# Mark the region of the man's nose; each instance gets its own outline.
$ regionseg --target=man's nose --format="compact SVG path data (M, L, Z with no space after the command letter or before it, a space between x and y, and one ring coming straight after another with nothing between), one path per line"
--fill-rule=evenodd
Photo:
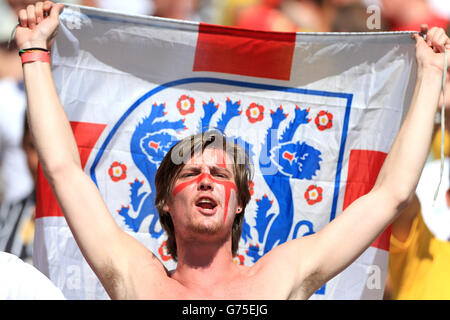
M200 180L198 184L198 189L201 191L211 191L214 189L212 180L210 175L206 173L203 173Z

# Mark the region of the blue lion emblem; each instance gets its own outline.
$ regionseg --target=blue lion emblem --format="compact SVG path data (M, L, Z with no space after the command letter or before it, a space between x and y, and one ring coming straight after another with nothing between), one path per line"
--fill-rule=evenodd
M162 120L165 114L165 104L154 104L151 109L150 115L142 120L136 128L132 136L130 144L130 152L133 160L136 166L141 172L150 186L150 190L155 190L154 177L158 167L165 155L177 141L174 135L167 131L168 128L173 131L185 129L183 120L172 122ZM136 232L139 230L143 220L149 216L151 217L149 228L149 232L152 237L157 238L163 233L162 229L156 231L156 225L158 221L158 213L154 205L154 200L155 196L154 192L141 192L140 190L145 181L136 180L130 184L130 204L121 208L118 212L125 220L126 225ZM138 213L136 217L130 216L130 206L133 211Z
M281 123L286 120L286 115L281 107L271 114L272 123L263 142L263 150L269 150L271 154L270 161L261 153L259 160L259 165L265 181L273 193L279 208L278 215L269 212L272 208L274 200L270 200L266 193L261 199L257 199L257 208L255 229L257 230L259 243L264 243L264 248L261 254L259 247L250 245L247 255L253 258L253 262L255 262L274 247L286 241L290 233L294 220L293 194L288 178L303 179L311 180L320 168L321 152L304 142L291 142L297 129L310 121L307 117L310 109L305 110L296 106L294 119L288 125L279 138L272 133L277 133ZM308 230L300 236L304 236L314 233L311 221L303 220L298 222L294 228L293 238L297 238L300 226L306 226ZM272 170L275 166L276 172Z
M271 124L262 143L262 151L259 156L255 155L252 144L245 141L241 137L227 136L232 140L246 149L252 162L258 164L265 182L272 192L275 199L265 195L256 200L257 209L254 228L257 234L257 240L252 238L251 227L246 218L243 225L242 238L246 244L250 239L263 245L263 250L259 250L259 244L249 246L247 254L255 262L266 253L276 246L286 241L291 233L294 221L293 193L288 179L302 179L311 180L320 169L321 152L305 142L293 141L294 134L300 126L309 122L309 109L295 108L295 115L279 136L279 129L281 124L288 120L281 105L277 110L271 112L270 118ZM152 238L159 238L163 232L162 228L157 228L158 214L154 204L155 191L154 179L156 171L163 158L170 148L179 141L176 133L185 129L184 119L172 122L165 120L166 108L165 104L153 104L149 115L143 118L131 136L130 147L133 161L145 178L144 181L135 180L130 185L130 193L129 204L117 211L124 219L126 225L136 232L140 229L144 219L150 218L148 230ZM227 126L233 118L240 117L242 113L240 101L232 101L227 98L225 112L220 115L214 128L226 133ZM211 127L211 119L218 111L218 104L212 99L203 103L203 116L199 119L196 131L203 131ZM303 236L314 233L313 224L309 221L303 220L296 223L293 230L293 237ZM148 183L150 187L150 192L140 191L144 183ZM278 203L278 213L273 212L274 201ZM299 228L308 230L299 235Z

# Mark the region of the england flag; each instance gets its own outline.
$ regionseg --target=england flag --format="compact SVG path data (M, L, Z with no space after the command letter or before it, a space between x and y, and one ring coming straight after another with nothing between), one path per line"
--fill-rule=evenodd
M356 199L370 190L398 131L411 99L416 70L415 45L410 33L289 33L257 31L152 17L127 15L88 7L66 6L52 51L52 69L58 93L72 126L84 170L96 184L117 224L151 250L168 269L174 269L177 263L167 254L165 234L161 227L154 203L155 192L154 175L166 152L181 139L209 128L215 128L247 149L256 172L250 186L252 198L246 210L242 235L235 263L250 266L273 248L289 240L317 233ZM63 292L68 299L108 299L106 292L82 256L48 184L41 173L38 180L35 247L33 261ZM390 232L388 228L356 261L317 291L310 299L381 299L387 274Z

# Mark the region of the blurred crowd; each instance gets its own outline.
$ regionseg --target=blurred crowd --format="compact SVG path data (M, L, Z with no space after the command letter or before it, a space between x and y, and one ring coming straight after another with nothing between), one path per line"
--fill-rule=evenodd
M443 0L130 0L126 1L116 0L68 0L56 2L71 3L129 13L197 21L208 23L248 28L269 31L282 31L341 32L353 32L403 30L417 30L420 23L446 28L450 17L450 2ZM36 2L35 0L2 0L0 7L0 33L3 40L7 37L16 20L14 13L28 4ZM379 15L380 22L374 29L367 23L374 14Z
M449 30L450 10L450 1L446 0L126 0L66 0L61 2L88 6L134 14L149 15L267 31L308 32L364 32L413 30L418 31L422 22ZM17 12L36 0L0 0L0 92L2 99L0 99L0 251L10 252L31 263L32 252L35 186L37 158L27 131L25 119L25 97L20 59L13 43L8 49L8 40L17 21ZM438 157L438 139L430 157ZM387 298L391 298L391 283L388 282ZM409 219L417 219L418 208ZM446 145L446 149L450 149L450 145ZM448 291L445 295L450 298Z

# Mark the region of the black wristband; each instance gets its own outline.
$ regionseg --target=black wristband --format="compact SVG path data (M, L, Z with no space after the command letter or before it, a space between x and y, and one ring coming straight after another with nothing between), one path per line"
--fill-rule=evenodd
M19 56L21 56L24 52L33 51L42 51L49 52L49 50L44 48L36 47L31 47L33 48L28 48L19 50Z

